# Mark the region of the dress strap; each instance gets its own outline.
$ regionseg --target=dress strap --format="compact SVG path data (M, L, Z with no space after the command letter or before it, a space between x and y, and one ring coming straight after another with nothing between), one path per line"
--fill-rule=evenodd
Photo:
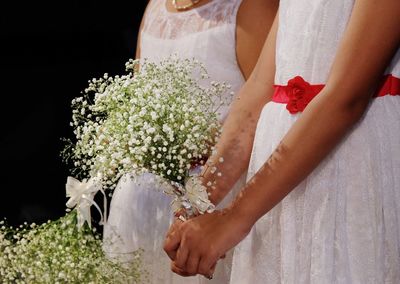
M143 31L147 31L149 27L151 27L154 23L155 19L159 18L162 11L163 6L161 5L165 5L165 0L150 0L147 5L145 12L143 16Z
M236 27L237 14L240 7L243 1L244 0L230 0L232 1L227 1L231 3L232 3L233 7L232 13L231 18L232 16L232 21Z
M166 6L166 0L151 0L146 9L144 17L143 32L157 38L170 40L182 37L187 35L212 29L218 26L229 25L236 26L236 22L237 12L243 0L213 0L208 3L186 11L180 12L168 12Z

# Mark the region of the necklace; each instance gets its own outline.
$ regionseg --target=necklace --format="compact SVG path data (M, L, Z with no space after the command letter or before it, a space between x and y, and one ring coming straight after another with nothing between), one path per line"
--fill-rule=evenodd
M177 4L178 0L172 0L172 5L173 5L175 9L179 11L186 10L193 7L195 5L201 1L202 0L191 0L190 3L191 4L181 5Z

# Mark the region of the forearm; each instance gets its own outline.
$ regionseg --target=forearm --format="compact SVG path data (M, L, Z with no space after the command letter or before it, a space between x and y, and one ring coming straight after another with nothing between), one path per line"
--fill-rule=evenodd
M267 93L272 91L272 84L269 91L263 89L264 87L252 82L248 82L243 87L236 101L231 107L230 114L225 122L220 140L216 146L215 154L211 156L206 165L202 174L203 184L206 185L210 194L209 198L213 204L218 204L230 190L239 178L247 168L251 154L255 131L258 119L263 106L267 103ZM258 98L260 93L265 94L265 98Z
M279 145L259 171L253 177L241 192L231 207L233 213L244 221L245 229L249 229L258 219L269 211L314 170L318 165L332 150L351 128L362 116L368 104L368 100L361 100L352 106L344 105L337 105L332 102L329 95L321 94L313 100L291 130L287 133Z
M258 61L250 77L243 86L231 108L228 116L224 124L222 135L216 146L216 153L211 156L202 174L203 184L207 185L210 195L211 203L218 204L223 199L246 169L247 169L252 149L255 131L260 114L265 104L271 99L273 92L273 86L275 71L275 47L278 21L278 17L276 17L264 45Z
M386 0L382 2L371 0L356 1L349 24L335 59L325 88L307 107L301 116L291 128L268 160L245 187L230 209L239 218L243 218L244 229L248 229L262 216L277 204L292 190L309 175L343 138L352 127L364 114L375 87L398 47L400 39L400 32L397 27L400 23L400 2L393 0Z

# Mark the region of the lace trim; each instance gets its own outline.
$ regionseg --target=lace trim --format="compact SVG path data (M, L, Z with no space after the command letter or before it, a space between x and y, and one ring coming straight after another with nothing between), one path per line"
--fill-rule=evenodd
M194 9L183 12L173 13L166 10L166 0L152 0L145 14L143 29L142 32L146 33L154 37L162 39L176 39L187 35L204 31L220 26L228 24L235 24L237 11L242 1L243 0L214 0L204 5Z

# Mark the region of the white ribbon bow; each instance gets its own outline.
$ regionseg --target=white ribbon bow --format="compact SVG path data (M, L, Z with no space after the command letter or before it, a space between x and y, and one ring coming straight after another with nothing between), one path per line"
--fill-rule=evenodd
M76 207L78 213L77 216L77 227L81 228L86 220L90 228L91 226L91 215L90 208L93 204L99 212L101 217L100 225L104 225L106 223L107 209L107 203L106 196L102 188L99 177L90 178L88 181L80 181L72 177L68 177L66 185L66 195L69 199L66 204L67 207L72 209L72 208ZM104 196L104 217L99 206L93 201L94 197L99 190Z
M175 196L174 200L172 202L171 206L174 212L178 211L182 208L184 208L189 216L200 214L204 214L206 212L210 213L214 211L215 207L208 198L208 194L206 190L206 187L202 185L200 180L194 177L190 177L186 182L184 187L177 185L174 190Z

